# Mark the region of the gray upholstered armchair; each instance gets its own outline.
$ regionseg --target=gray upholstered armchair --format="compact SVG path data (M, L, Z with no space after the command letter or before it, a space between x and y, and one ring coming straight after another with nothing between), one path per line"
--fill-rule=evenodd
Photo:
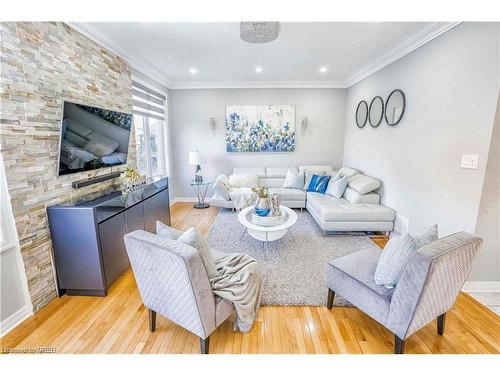
M465 232L460 232L435 241L419 249L412 258L404 271L400 280L393 290L374 284L374 274L381 251L373 247L332 260L327 264L328 308L332 308L335 292L340 295L394 333L395 337L395 354L404 353L405 340L412 334L433 320L437 318L437 333L444 335L445 317L446 313L453 305L469 273L474 259L482 243L481 239Z
M198 336L200 340L200 350L202 354L209 354L209 335L233 313L234 307L232 303L214 295L205 268L197 251L190 246L167 238L163 238L141 230L125 234L124 240L134 275L144 304L149 310L149 330L154 333L156 326L156 313L174 322Z

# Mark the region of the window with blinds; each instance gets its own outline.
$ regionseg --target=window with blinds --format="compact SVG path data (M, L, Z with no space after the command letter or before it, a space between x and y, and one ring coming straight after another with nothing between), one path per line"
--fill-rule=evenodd
M166 136L167 132L166 127L166 96L150 87L133 80L132 84L134 124L135 128L138 170L147 176L152 177L167 174L168 158Z

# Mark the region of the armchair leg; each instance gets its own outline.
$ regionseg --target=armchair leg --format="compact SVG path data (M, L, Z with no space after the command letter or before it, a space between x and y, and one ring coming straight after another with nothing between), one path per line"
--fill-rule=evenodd
M396 334L395 336L395 354L404 354L405 340L400 339Z
M205 339L200 338L200 353L203 354L209 354L209 345L210 337L208 337Z
M335 295L335 292L330 289L328 289L328 295L327 304L327 308L330 309L333 307L333 303Z
M154 332L156 328L156 312L150 309L148 309L149 311L149 328L150 332Z
M439 335L443 335L444 334L445 326L446 313L444 313L437 318L437 332Z

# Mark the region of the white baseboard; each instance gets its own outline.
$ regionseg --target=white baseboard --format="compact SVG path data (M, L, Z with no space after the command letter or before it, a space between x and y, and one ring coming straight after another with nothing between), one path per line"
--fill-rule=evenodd
M191 202L193 203L198 201L197 197L175 197L170 200L170 206L171 206L176 203L181 202ZM210 202L211 198L207 198L209 197L205 198L205 202L208 203Z
M464 284L462 291L467 292L499 292L500 294L500 282L493 281L489 282L477 282L469 281Z
M33 315L33 313L29 306L24 306L18 310L6 319L0 323L0 336L1 338L24 321L24 320Z

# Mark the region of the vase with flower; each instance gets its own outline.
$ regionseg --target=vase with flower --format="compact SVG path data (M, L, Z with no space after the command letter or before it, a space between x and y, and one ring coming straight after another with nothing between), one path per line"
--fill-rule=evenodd
M268 215L270 215L269 214L271 210L271 206L268 189L265 187L260 187L256 188L252 188L252 191L257 194L257 198L254 206L255 212L258 216L264 217Z

